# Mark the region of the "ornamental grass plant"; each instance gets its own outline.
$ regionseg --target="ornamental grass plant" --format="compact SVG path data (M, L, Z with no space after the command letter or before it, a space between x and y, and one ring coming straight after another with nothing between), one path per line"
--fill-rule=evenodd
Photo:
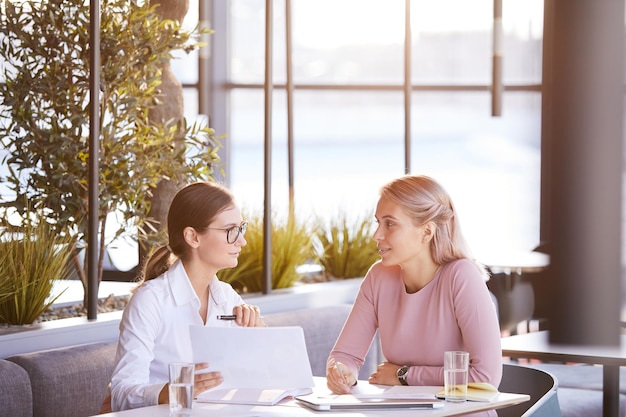
M291 287L300 280L300 275L296 271L296 267L303 264L313 256L312 241L310 228L305 224L299 221L293 216L288 216L285 220L272 220L272 237L271 242L272 248L271 265L272 289L287 288ZM248 217L244 216L249 223L245 237L247 244L242 250L239 256L239 263L237 267L220 271L218 275L220 279L231 284L239 293L254 293L263 291L263 216L258 213Z
M372 237L374 222L371 215L351 216L344 210L338 216L327 221L319 220L313 243L314 250L319 263L321 264L328 279L341 279L363 277L373 263L379 259L378 251L376 243Z
M68 278L71 270L70 258L73 251L73 239L66 235L59 235L54 226L44 221L32 221L28 220L17 226L4 220L0 233L0 322L15 325L31 324L45 311L46 311L61 294L51 298L52 291L58 280Z

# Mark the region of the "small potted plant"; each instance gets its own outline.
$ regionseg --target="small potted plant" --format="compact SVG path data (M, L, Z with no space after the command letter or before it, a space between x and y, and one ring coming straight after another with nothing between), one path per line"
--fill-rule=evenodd
M63 293L61 292L55 297L51 297L52 291L58 281L67 278L71 270L70 261L73 252L72 237L59 232L55 225L47 222L44 216L27 208L25 215L20 218L19 224L14 224L5 217L0 224L0 322L15 325L31 324Z
M314 248L318 261L322 266L328 279L342 279L363 277L369 268L379 257L376 242L372 239L373 220L370 216L362 215L351 218L344 210L336 217L326 222L319 219L314 241Z

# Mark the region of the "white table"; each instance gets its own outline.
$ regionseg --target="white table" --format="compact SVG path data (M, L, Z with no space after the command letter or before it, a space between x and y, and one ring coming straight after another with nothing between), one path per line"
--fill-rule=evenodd
M443 408L429 410L401 409L381 410L341 411L337 412L323 411L315 411L300 405L296 400L286 399L274 406L263 406L224 404L214 404L193 402L193 417L248 417L271 416L297 417L302 416L347 417L385 416L402 417L428 417L435 416L439 417L452 416L473 412L501 408L521 403L530 400L530 396L523 394L502 393L492 402L485 402L445 403ZM169 417L169 405L159 405L120 412L115 412L101 415L97 417ZM325 384L325 378L315 377L317 390L327 390L321 383Z
M588 346L553 344L549 342L549 331L541 331L501 338L503 356L517 358L537 359L547 361L572 362L603 365L603 417L617 417L619 413L619 366L626 366L626 335L621 336L621 346L614 347Z
M535 309L535 293L534 284L529 280L524 279L524 275L537 273L545 269L549 264L550 260L548 255L539 252L509 251L494 249L477 257L479 261L489 268L492 275L487 285L498 301L498 309L500 326L501 330L515 333L519 323L527 322L534 317Z
M485 265L494 273L503 273L507 275L514 273L520 275L524 273L534 273L539 272L546 268L550 263L550 259L549 255L537 252L515 251L501 251L493 250L488 253L478 256L478 260Z

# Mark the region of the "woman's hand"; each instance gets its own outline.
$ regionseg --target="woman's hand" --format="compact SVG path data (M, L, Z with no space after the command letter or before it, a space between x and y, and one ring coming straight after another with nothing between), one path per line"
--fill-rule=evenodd
M260 309L256 306L244 304L233 307L233 313L236 317L235 323L240 326L245 327L266 327L265 323L264 323L260 314Z
M211 388L215 387L219 385L223 382L223 377L220 372L216 371L206 372L197 372L200 370L205 369L209 366L208 363L199 363L195 364L194 373L194 391L193 395L195 399L198 394Z
M343 364L340 362L336 362L331 359L328 363L326 378L327 376L327 386L334 394L350 394L352 386L356 385L356 378L352 372Z
M391 385L401 385L397 375L397 372L401 365L399 365L387 362L383 362L377 366L377 370L369 376L368 382L372 384Z
M195 364L194 371L194 389L193 398L196 398L198 394L209 389L219 385L223 382L223 378L220 372L209 372L199 373L196 371L208 368L208 363ZM169 384L165 384L159 394L158 400L158 404L165 404L169 403Z

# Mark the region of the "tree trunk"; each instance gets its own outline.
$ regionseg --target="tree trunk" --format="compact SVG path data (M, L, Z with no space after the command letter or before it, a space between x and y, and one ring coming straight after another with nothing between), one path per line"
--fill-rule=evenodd
M162 123L169 120L181 121L184 117L184 105L182 85L173 72L169 61L163 64L161 91L161 104L153 109L149 115L150 120L156 123ZM150 199L151 205L149 216L156 221L155 227L160 231L165 229L167 221L167 214L172 200L177 191L182 185L164 179L157 186ZM189 0L153 0L151 4L159 4L157 10L162 17L182 22L189 9ZM151 248L140 246L139 253L140 266L142 265L145 257L150 253ZM180 131L180 139L185 133Z

